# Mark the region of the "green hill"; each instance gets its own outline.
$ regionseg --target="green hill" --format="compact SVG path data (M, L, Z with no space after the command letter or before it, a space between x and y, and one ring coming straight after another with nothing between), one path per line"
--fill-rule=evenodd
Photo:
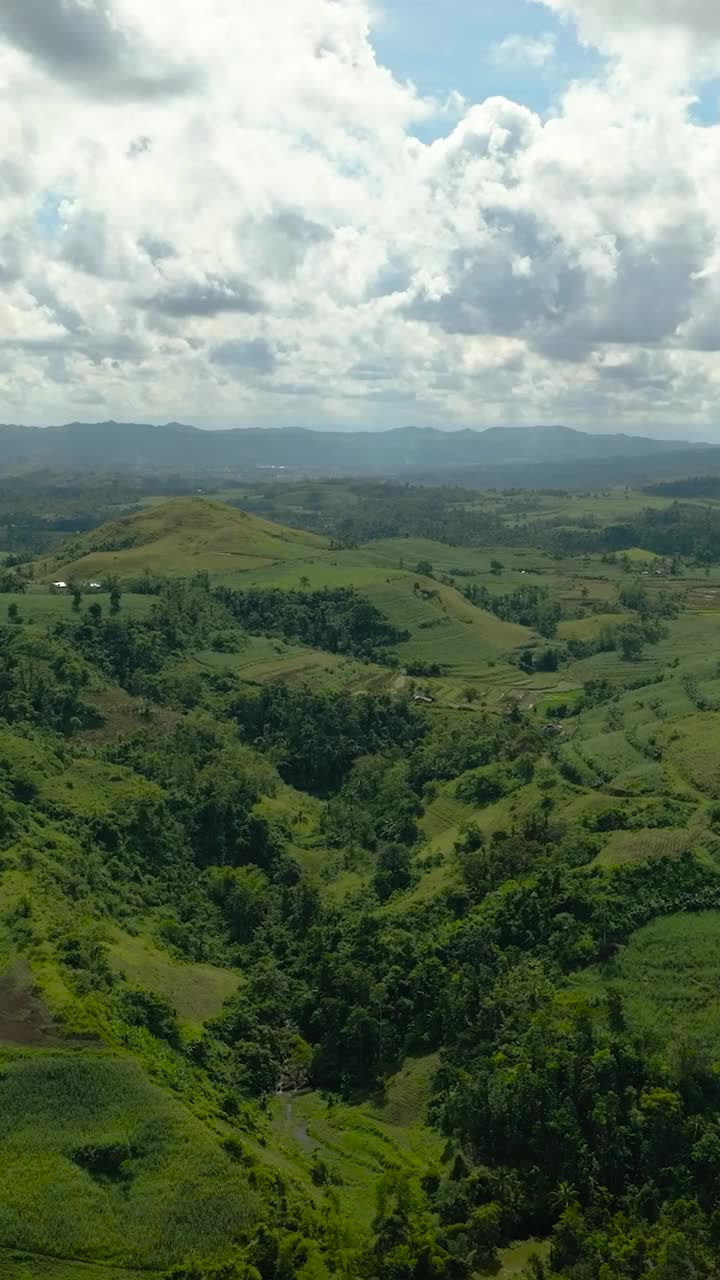
M54 560L46 562L41 568L42 576L69 578L101 577L109 574L122 576L139 575L146 569L158 574L187 575L199 570L220 573L261 568L280 562L300 559L325 548L326 540L315 534L282 526L221 503L203 498L179 498L162 502L116 522L104 525L88 534L68 541Z

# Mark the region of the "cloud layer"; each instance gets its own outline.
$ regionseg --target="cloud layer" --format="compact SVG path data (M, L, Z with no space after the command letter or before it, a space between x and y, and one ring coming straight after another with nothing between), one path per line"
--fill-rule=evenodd
M274 0L33 0L0 0L0 114L0 420L38 422L80 417L182 418L205 424L391 425L555 421L599 426L684 427L694 435L713 435L720 382L720 172L716 161L720 130L693 123L691 87L720 43L720 10L708 0L545 0L608 56L601 77L570 85L547 121L505 98L467 106L434 143L419 141L417 128L444 112L375 61L366 0L294 0L291 8ZM525 45L510 33L502 55L539 66L554 54L551 34Z

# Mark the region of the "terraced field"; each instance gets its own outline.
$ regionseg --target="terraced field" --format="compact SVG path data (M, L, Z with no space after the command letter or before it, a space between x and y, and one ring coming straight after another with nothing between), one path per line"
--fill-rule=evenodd
M476 679L488 672L488 662L502 663L506 656L535 639L534 634L526 628L500 620L493 615L472 605L455 589L438 584L433 580L407 577L366 587L366 595L397 627L410 631L410 639L397 647L401 663L440 663L456 679Z
M627 863L662 857L677 857L694 847L702 832L683 829L642 829L638 830L615 832L596 859L597 865L608 867L620 866Z
M439 1064L436 1055L408 1060L401 1071L389 1080L381 1097L357 1106L340 1106L314 1092L300 1092L273 1100L269 1133L273 1159L302 1182L309 1196L323 1196L317 1170L334 1185L351 1234L369 1225L376 1210L375 1188L381 1176L390 1169L406 1170L422 1175L439 1161L443 1145L440 1135L426 1127L425 1116L433 1079Z

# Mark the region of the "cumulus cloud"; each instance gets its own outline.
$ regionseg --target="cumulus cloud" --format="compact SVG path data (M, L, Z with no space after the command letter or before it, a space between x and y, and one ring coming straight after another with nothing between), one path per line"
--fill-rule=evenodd
M655 32L664 27L685 30L703 38L720 36L720 11L714 0L535 0L547 7L579 19L601 41L612 39L615 32L635 30L639 28Z
M558 14L576 22L582 39L617 58L631 70L631 78L643 77L652 84L661 83L680 85L697 75L716 76L720 43L720 9L714 0L533 0Z
M720 371L720 177L716 163L719 130L692 123L689 84L720 27L715 7L692 0L546 0L609 56L606 69L568 87L546 119L502 97L466 107L455 122L376 61L366 0L204 0L0 0L0 418L52 421L100 403L117 419L193 419L202 424L284 423L390 425L409 420L450 424L544 420L652 426L685 420L701 435L714 422ZM553 45L509 36L501 56L541 67ZM637 74L641 49L660 49L660 70ZM416 126L432 117L440 138L421 142Z
M552 34L534 38L516 34L507 37L497 44L494 49L495 60L502 66L541 68L555 56L557 42L556 37Z
M102 95L124 95L141 98L186 91L194 81L196 75L188 68L174 67L164 61L156 51L146 46L138 34L123 28L109 0L3 0L0 10L0 33L44 67L49 73L63 78L78 88L89 89Z

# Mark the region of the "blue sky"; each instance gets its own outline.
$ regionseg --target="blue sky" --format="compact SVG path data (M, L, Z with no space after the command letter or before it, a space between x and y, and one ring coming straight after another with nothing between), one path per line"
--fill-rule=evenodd
M504 96L544 115L551 111L565 87L574 79L585 79L601 68L602 60L596 50L583 46L576 37L574 24L557 19L544 5L526 0L383 0L377 7L378 17L372 33L372 42L380 62L390 68L399 78L412 80L423 94L443 99L456 90L472 104L493 96ZM555 53L542 67L521 64L498 56L498 46L510 36L520 36L531 40L554 39ZM720 115L720 83L716 80L697 85L697 101L691 112L692 118L702 124L716 123ZM447 126L440 121L423 125L416 131L425 138L443 134Z
M411 79L423 93L443 99L455 89L470 102L481 102L490 96L504 95L545 115L569 80L590 75L600 62L597 54L579 44L572 25L558 20L543 5L517 0L384 0L371 38L379 60L401 78ZM523 66L498 56L497 46L515 34L535 41L550 36L556 41L556 54L542 67Z

